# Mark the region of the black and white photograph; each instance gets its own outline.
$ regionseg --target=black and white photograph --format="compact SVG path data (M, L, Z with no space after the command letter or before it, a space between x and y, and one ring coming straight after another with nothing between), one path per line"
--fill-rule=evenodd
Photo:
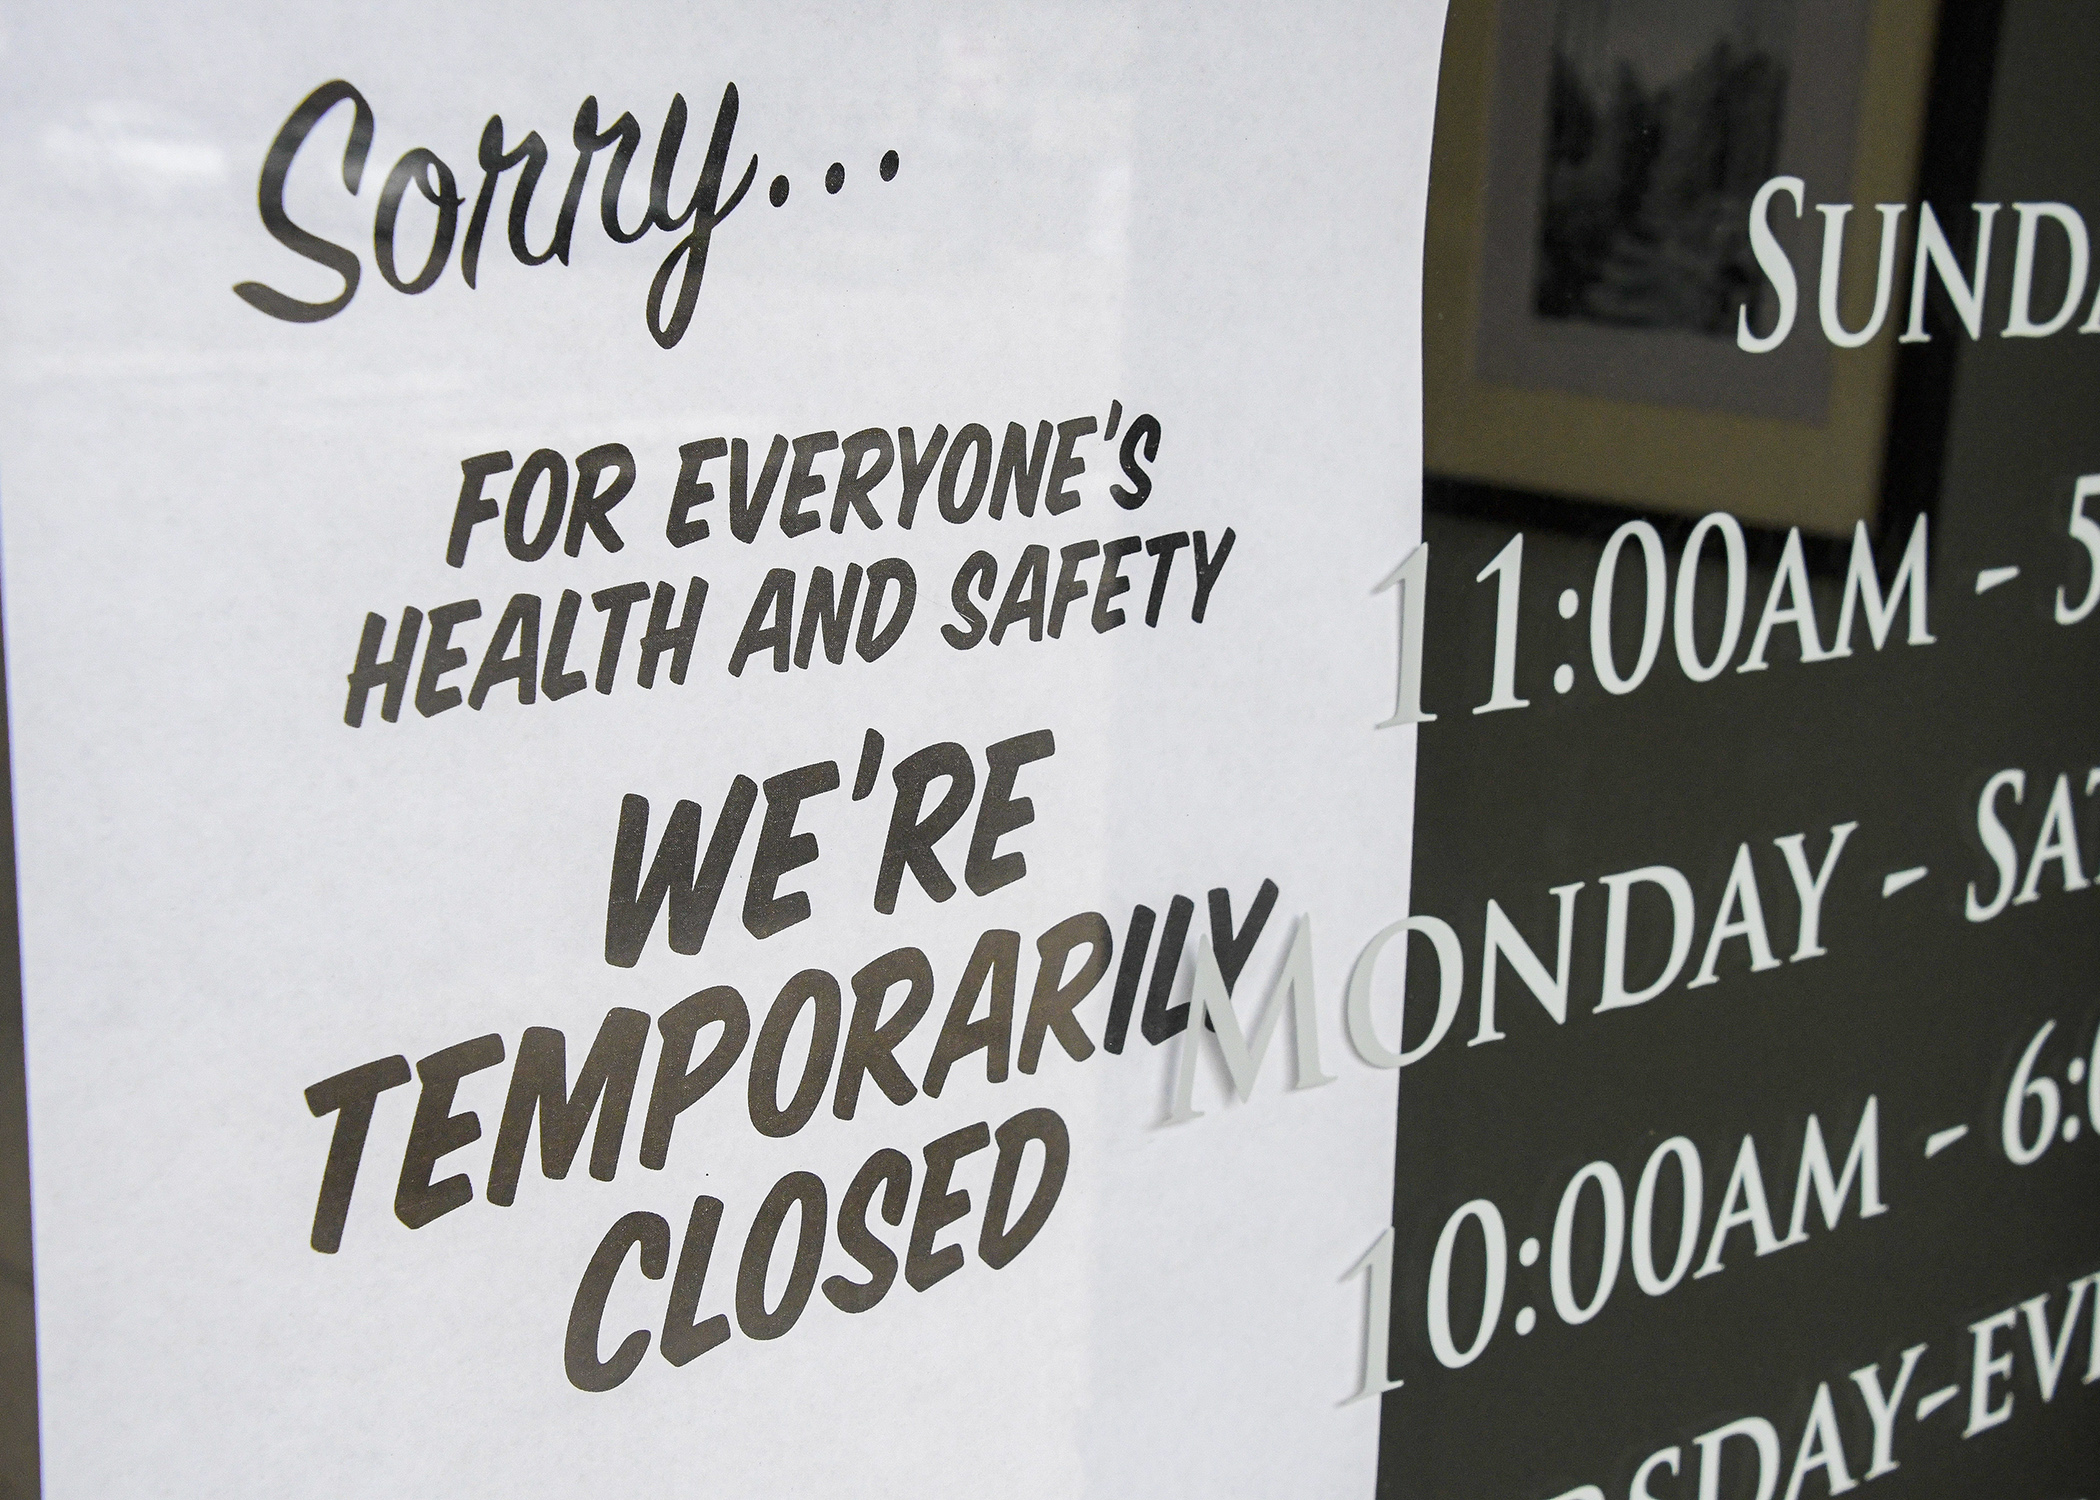
M1746 230L1746 210L1779 159L1796 0L1562 0L1555 20L1534 306L1539 317L1631 328L1670 328L1733 339L1739 309L1752 299L1759 281Z

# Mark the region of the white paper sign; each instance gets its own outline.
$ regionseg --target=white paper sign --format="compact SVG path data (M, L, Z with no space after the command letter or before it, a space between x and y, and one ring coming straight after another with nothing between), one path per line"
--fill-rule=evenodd
M1395 727L1396 596L1373 589L1419 539L1418 258L1442 7L422 6L77 6L13 18L5 46L5 415L0 487L34 1155L38 1307L47 1495L1171 1495L1368 1493L1378 1404L1360 1403L1365 1291L1346 1274L1390 1219L1397 1073L1366 1063L1343 1021L1350 965L1406 909L1414 731ZM1388 948L1369 1023L1393 1045L1398 965Z

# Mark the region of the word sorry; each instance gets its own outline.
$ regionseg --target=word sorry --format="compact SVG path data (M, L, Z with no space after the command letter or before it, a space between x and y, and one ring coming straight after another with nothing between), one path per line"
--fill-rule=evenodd
M525 237L532 199L550 157L546 143L536 130L507 146L502 115L491 115L479 139L477 156L483 176L459 252L460 274L474 288L481 250L502 175L517 168L507 219L508 246L521 265L537 266L555 258L568 265L576 218L595 156L611 148L600 194L600 217L607 236L618 244L632 244L653 230L686 231L659 266L647 299L646 324L659 346L669 350L681 340L694 315L713 232L742 201L758 170L755 155L725 202L720 195L740 104L734 83L724 89L698 180L683 209L672 213L669 191L689 117L683 95L674 95L661 128L650 174L648 206L631 230L620 222L621 193L642 141L641 126L629 112L601 131L595 95L582 101L570 134L577 157L552 235L544 249L532 250ZM317 124L337 105L348 101L355 111L340 167L343 186L358 195L376 124L371 105L351 83L335 79L312 91L285 121L265 156L257 187L264 228L284 247L340 276L343 289L325 302L302 301L254 280L235 285L236 296L270 317L301 324L323 321L346 309L359 287L362 267L358 254L292 222L285 208L285 189L295 161ZM381 275L393 289L413 296L433 287L450 261L464 199L452 168L429 148L417 147L404 154L389 171L376 205L373 257ZM403 204L411 188L436 211L423 264L404 279L397 261L397 232Z

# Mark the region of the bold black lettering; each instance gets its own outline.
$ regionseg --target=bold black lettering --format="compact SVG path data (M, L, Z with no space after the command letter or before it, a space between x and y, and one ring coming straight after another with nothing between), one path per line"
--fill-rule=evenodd
M598 108L595 96L588 96L579 107L572 128L571 140L578 157L560 208L550 251L566 266L569 262L574 227L593 158L599 150L617 140L622 141L629 160L639 141L639 127L631 115L623 115L610 130L602 134L597 131ZM615 153L623 178L626 165Z
M838 448L836 431L826 431L798 437L793 444L794 459L783 494L779 523L784 534L793 537L818 528L822 523L821 518L804 510L802 502L823 493L827 483L823 476L811 473L812 462L818 455Z
M569 467L565 458L554 450L543 448L532 453L519 470L511 487L504 515L504 533L507 550L519 561L534 562L545 556L560 535L570 487ZM547 479L548 494L545 509L538 530L528 539L525 528L534 488L543 473ZM508 454L502 454L504 465L508 468Z
M1193 910L1193 901L1177 894L1170 903L1141 1022L1141 1031L1148 1043L1156 1046L1187 1029L1187 1002L1170 1007L1166 1003L1179 967Z
M724 1208L719 1199L703 1195L694 1200L669 1299L658 1349L666 1360L679 1368L730 1338L728 1316L719 1313L701 1321L696 1315Z
M975 769L967 751L956 742L943 742L920 749L896 764L891 775L897 792L879 870L874 900L875 910L886 915L894 913L904 870L909 869L924 891L937 902L946 902L957 890L934 852L934 845L952 829L968 809L976 787ZM920 815L928 785L943 776L951 783L933 812L921 820Z
M591 155L617 141L600 193L601 222L608 237L618 244L633 244L653 227L646 211L639 227L629 232L618 223L618 207L626 177L639 147L642 131L633 114L624 112L602 133L597 130L598 108L596 96L588 96L580 107L572 129L572 142L581 155L576 177L572 179L571 193L576 192Z
M839 1041L842 1004L837 980L823 970L807 969L792 977L779 993L759 1032L748 1074L748 1104L753 1127L770 1138L783 1138L798 1132L813 1117L829 1080ZM802 1076L790 1101L783 1108L778 1101L778 1084L786 1045L805 1007L813 1007L812 1034Z
M913 1170L909 1158L899 1151L885 1147L871 1155L852 1180L842 1198L837 1219L839 1245L870 1274L867 1281L858 1283L836 1274L823 1282L823 1293L832 1304L847 1313L865 1312L880 1302L894 1284L898 1268L897 1255L867 1227L867 1212L878 1188L882 1191L881 1217L893 1227L901 1223L908 1202Z
M557 701L586 687L589 680L583 672L567 670L567 655L583 598L576 590L564 590L559 601L546 655L541 685L542 694L550 701Z
M1031 453L1026 430L1017 422L1009 422L997 467L987 514L994 519L1001 518L1010 491L1018 513L1024 516L1033 516L1047 465L1052 428L1046 419L1039 424Z
M916 1290L922 1292L963 1266L965 1256L960 1244L934 1248L939 1232L968 1213L970 1198L966 1190L948 1191L953 1167L963 1158L991 1145L988 1123L979 1122L940 1137L923 1148L926 1171L907 1251L905 1279Z
M653 600L647 628L641 639L637 682L644 688L653 688L658 658L668 651L672 655L668 678L676 686L685 682L708 589L707 581L696 576L690 579L679 624L674 628L670 623L670 612L676 596L676 589L667 582L658 582Z
M1134 907L1123 947L1123 958L1119 967L1108 1022L1104 1032L1103 1049L1113 1055L1123 1052L1129 1024L1157 916L1150 908L1141 904Z
M731 480L730 509L732 534L738 541L749 544L754 540L761 525L790 446L784 435L775 435L761 470L755 492L747 485L748 445L743 438L734 439L731 445Z
M369 693L375 687L384 687L381 714L386 723L397 722L423 620L421 611L412 607L404 608L397 634L394 656L384 663L377 658L387 624L383 615L367 613L355 665L348 677L349 689L343 721L350 727L361 727Z
M691 220L693 229L670 252L654 277L647 304L647 325L661 348L670 349L680 341L690 322L702 282L713 231L742 201L756 175L757 161L755 154L726 204L717 205L739 107L737 89L732 82L725 86L713 131L693 197L685 211L676 220L668 217L668 184L685 125L686 107L681 94L674 97L662 132L652 174L650 220L668 232ZM684 262L676 302L668 318L663 316L663 303L674 268Z
M1089 415L1060 422L1056 429L1058 441L1048 476L1045 509L1048 514L1057 516L1081 504L1081 497L1067 488L1068 482L1085 472L1085 461L1075 456L1072 450L1078 438L1093 434L1097 429L1097 421Z
M684 444L680 447L681 467L676 481L666 524L666 537L674 547L682 547L709 536L710 528L706 519L688 519L692 510L714 500L713 484L698 477L705 462L726 456L729 446L723 438L715 437Z
M948 433L944 425L937 425L922 456L916 449L914 430L909 427L900 428L898 434L902 452L903 493L899 504L897 520L900 527L909 529L913 523L920 497L946 444Z
M961 629L953 625L943 625L941 634L957 650L969 650L985 637L988 620L969 597L973 588L988 603L995 587L998 568L997 560L989 552L977 551L967 558L956 575L951 590L951 604L959 618L965 621L967 628Z
M743 925L756 938L763 939L809 918L810 904L806 891L775 896L780 877L817 860L820 848L814 833L793 831L802 802L837 789L841 780L836 762L827 761L796 768L767 779L764 784L767 806L754 856L743 909Z
M880 428L869 428L853 434L844 440L840 473L831 514L830 529L837 533L843 532L849 510L856 513L868 530L879 529L883 522L870 498L871 492L887 475L894 463L894 446L887 431Z
M636 604L650 597L651 591L647 584L638 581L601 590L592 595L593 606L608 616L593 686L599 693L609 695L613 690L632 608Z
M871 727L865 731L862 750L851 795L854 801L863 800L872 792L884 752L884 739L880 732Z
M470 1111L455 1115L450 1110L461 1078L498 1065L506 1054L501 1036L490 1034L446 1048L422 1058L415 1069L422 1084L394 1200L397 1217L409 1228L418 1229L473 1199L470 1181L464 1172L433 1184L432 1173L440 1158L479 1139L482 1133L478 1116Z
M853 1119L864 1074L872 1079L894 1105L908 1104L918 1092L895 1059L895 1051L927 1012L935 989L932 970L926 955L919 949L905 946L869 962L852 977L855 1005L846 1036L832 1110L838 1119ZM888 1021L881 1020L881 1009L889 991L900 983L908 987L903 1001Z
M515 258L526 266L538 266L560 255L563 263L567 265L567 249L563 216L558 212L556 231L546 251L535 253L529 249L525 238L530 205L548 160L549 152L537 131L528 134L517 149L524 154L523 168L513 194L507 220L507 238ZM488 166L484 145L483 166Z
M850 564L846 571L844 585L835 598L833 576L829 568L819 567L813 570L804 599L793 662L797 668L807 668L811 662L813 647L821 631L826 659L835 664L842 663L850 638L854 610L858 600L863 575L859 564Z
M1259 889L1243 926L1235 933L1232 922L1230 892L1223 886L1207 893L1212 945L1222 981L1228 993L1233 990L1272 912L1279 893L1275 881L1265 879Z
M624 499L633 486L637 472L631 452L621 443L602 444L579 455L576 461L576 494L564 543L564 552L571 557L580 556L584 533L587 527L607 553L618 553L625 543L609 520L609 512ZM603 482L608 471L613 477L608 485Z
M650 1335L642 1329L628 1333L610 1360L601 1362L598 1357L600 1328L611 1287L631 1247L639 1249L639 1264L646 1278L660 1280L668 1267L670 1240L669 1225L657 1215L638 1211L623 1215L610 1229L595 1250L578 1287L566 1329L564 1360L568 1380L582 1392L601 1393L615 1388L634 1372L647 1350Z
M915 573L910 564L902 558L891 557L878 560L867 569L868 588L855 641L855 649L864 661L873 662L885 654L900 638L914 611L917 593ZM897 604L887 620L878 624L892 584L897 588Z
M1111 496L1121 508L1134 510L1144 504L1152 489L1152 478L1136 455L1141 443L1144 449L1143 462L1156 461L1161 434L1161 424L1155 415L1146 412L1135 419L1126 431L1120 453L1120 461L1123 472L1132 482L1132 488L1127 489L1120 484L1111 486Z
M493 1151L486 1193L488 1201L507 1207L514 1202L535 1114L538 1118L543 1175L552 1181L566 1178L594 1112L599 1117L589 1167L591 1176L605 1182L614 1178L649 1026L649 1017L641 1011L616 1007L608 1012L570 1090L567 1082L565 1036L559 1029L528 1027L521 1041Z
M492 635L468 697L469 707L480 711L489 692L500 682L516 679L518 702L530 705L536 700L540 603L538 595L514 594ZM517 656L506 655L514 636L519 647Z
M545 143L536 131L530 132L510 151L503 150L504 128L500 114L490 116L479 140L477 155L484 176L461 252L462 277L471 289L477 285L478 260L499 177L512 166L527 164L514 193L510 229L513 253L522 263L535 264L523 243L523 214L520 204L529 204L529 195L548 159Z
M455 626L479 618L482 612L478 600L466 600L438 607L429 613L430 630L415 695L415 706L421 715L429 717L457 706L463 701L459 688L437 686L443 676L468 662L468 652L450 645L450 633Z
M498 503L483 493L486 479L512 468L513 460L509 451L497 451L469 457L461 462L463 480L448 541L446 562L456 568L463 566L472 530L477 525L498 515L500 510Z
M954 1064L976 1051L985 1051L988 1083L1002 1083L1008 1076L1019 961L1019 933L993 928L981 934L950 1005L930 1058L922 1089L930 1097L939 1097ZM987 1014L976 1020L969 1019L981 992L987 997Z
M1122 608L1111 608L1111 601L1132 586L1119 572L1122 558L1142 550L1144 540L1138 536L1129 536L1105 542L1102 547L1102 570L1096 586L1091 622L1097 633L1105 633L1125 623L1126 616Z
M1156 627L1175 553L1190 542L1189 533L1177 532L1151 538L1146 545L1146 551L1157 559L1145 616L1145 623L1151 627Z
M624 796L616 839L608 901L605 956L610 965L633 968L668 894L670 906L666 937L673 951L687 956L701 951L734 856L755 803L757 788L750 778L740 775L733 780L719 812L704 863L698 861L698 836L702 813L699 803L681 799L667 823L645 883L640 875L646 847L649 806L647 798L631 793Z
M375 261L384 280L397 291L413 295L429 289L442 275L456 235L458 210L463 205L451 167L427 149L418 147L403 155L388 175L380 197L374 233ZM395 243L400 205L411 183L438 211L426 260L413 279L404 282L398 274Z
M813 1173L798 1170L782 1178L764 1198L749 1232L739 1269L736 1297L737 1324L747 1337L760 1341L776 1339L790 1331L808 1303L820 1265L827 1224L826 1190L822 1181ZM778 1305L770 1311L764 1307L767 1275L787 1212L797 1206L800 1211L796 1249L788 1281Z
M937 499L943 519L955 524L967 522L976 512L989 479L992 461L992 441L988 430L982 424L970 423L961 428L950 445L942 470ZM973 474L966 498L958 501L955 494L955 483L965 452L975 452Z
M1032 799L1011 797L1020 766L1048 758L1056 752L1052 731L1043 729L998 742L987 748L987 776L965 868L965 881L976 895L984 896L1024 877L1027 869L1025 857L1018 851L995 855L998 839L1031 823L1035 819Z
M1084 911L1057 924L1038 938L1039 967L1023 1031L1018 1060L1020 1072L1031 1075L1037 1068L1046 1034L1054 1032L1061 1046L1075 1061L1085 1061L1095 1048L1072 1012L1090 995L1108 969L1114 946L1110 927L1101 913ZM1062 976L1072 950L1083 945L1089 949L1077 972L1068 981Z
M1048 633L1052 639L1060 638L1066 613L1070 605L1085 597L1090 586L1077 578L1077 567L1080 562L1098 555L1101 549L1098 541L1088 539L1061 547L1058 576L1049 603Z
M658 1021L662 1041L640 1149L641 1164L654 1171L663 1169L677 1116L711 1091L727 1073L745 1046L751 1030L747 1006L737 989L724 985L698 992L668 1009ZM697 1068L687 1068L699 1029L717 1023L722 1029L707 1057Z
M1040 641L1043 636L1048 578L1048 548L1040 544L1031 544L1025 548L1010 578L1005 594L990 630L989 639L994 646L1001 644L1004 632L1011 626L1026 621L1031 641ZM1025 583L1027 592L1021 593Z
M768 649L773 653L773 670L782 674L789 670L792 641L792 611L796 576L791 569L777 568L768 571L753 601L730 659L729 670L732 677L739 676L750 657Z
M997 1133L998 1153L980 1234L979 1257L996 1271L1012 1261L1040 1233L1059 1197L1068 1169L1070 1154L1069 1132L1061 1116L1049 1108L1039 1107L1022 1111L1000 1127ZM1044 1159L1034 1194L1017 1219L1008 1220L1024 1148L1031 1140L1044 1147Z
M375 126L373 111L360 92L344 80L333 80L312 91L289 116L270 146L258 181L258 210L267 233L294 253L333 271L344 280L342 292L324 303L302 302L255 281L235 285L234 293L257 310L286 322L307 323L322 321L345 309L359 285L361 268L356 254L291 223L284 206L284 188L294 159L318 121L339 102L353 102L353 120L343 158L342 179L349 193L357 195Z
M1236 533L1229 526L1220 538L1217 552L1213 555L1207 551L1205 533L1199 530L1194 533L1194 552L1196 572L1196 584L1192 620L1200 624L1204 620L1210 595L1236 540Z
M408 1082L412 1073L404 1056L396 1055L359 1066L310 1086L304 1093L312 1116L338 1115L325 1163L310 1242L314 1250L331 1255L338 1251L378 1094Z

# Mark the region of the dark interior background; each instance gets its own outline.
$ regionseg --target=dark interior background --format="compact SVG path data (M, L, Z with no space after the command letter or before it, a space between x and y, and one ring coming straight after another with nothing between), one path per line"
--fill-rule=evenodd
M1911 1397L1968 1379L1969 1322L2053 1288L2052 1328L2068 1281L2100 1267L2100 1147L2088 1134L2021 1169L1997 1151L1998 1109L2019 1054L2044 1020L2059 1021L2052 1075L2091 1048L2100 1016L2098 895L2054 893L1978 926L1961 915L1965 882L1993 883L1975 834L1975 798L1992 771L2023 766L2031 781L2017 836L2029 848L2054 776L2100 764L2100 627L2054 624L2054 585L2084 586L2065 525L2076 476L2100 470L2100 337L2004 340L2013 202L2054 199L2100 214L2100 14L2078 0L1958 0L1938 15L1915 204L1932 201L1964 261L1972 201L2003 202L1982 339L1971 343L1940 304L1932 342L1899 351L1872 527L1887 580L1918 513L1931 517L1934 646L1889 648L1804 667L1781 629L1768 672L1696 685L1664 667L1629 697L1607 696L1584 666L1565 697L1550 682L1557 661L1588 661L1588 612L1563 623L1553 604L1563 586L1587 595L1606 537L1643 514L1662 532L1672 574L1693 516L1428 474L1424 531L1431 548L1424 703L1442 717L1421 730L1411 906L1457 927L1470 964L1459 1025L1401 1084L1391 1373L1407 1385L1384 1399L1380 1495L1553 1497L1586 1483L1619 1500L1645 1455L1682 1443L1686 1472L1656 1476L1658 1496L1697 1493L1695 1436L1745 1414L1773 1421L1790 1465L1817 1383L1830 1382L1855 1481L1870 1439L1848 1372L1929 1342ZM1622 1269L1615 1296L1593 1323L1563 1327L1546 1298L1546 1266L1518 1267L1522 1237L1548 1239L1561 1188L1586 1161L1613 1161L1628 1191L1655 1144L1680 1133L1699 1144L1707 1172L1704 1244L1741 1136L1755 1135L1783 1236L1805 1116L1846 1141L1868 1095L1880 1099L1884 1216L1856 1221L1762 1260L1740 1232L1727 1272L1650 1300ZM1597 1016L1604 874L1661 862L1683 869L1702 898L1693 965L1738 842L1753 844L1778 957L1791 946L1794 899L1771 840L1805 830L1812 855L1842 820L1860 822L1823 910L1827 957L1750 976L1738 942L1715 987L1672 990L1638 1011ZM1883 1496L2086 1494L2100 1483L2100 1389L2070 1380L2042 1407L2019 1329L2014 1422L1963 1442L1961 1413L1899 1421L1896 1471L1874 1482ZM1422 1296L1438 1231L1463 1202L1494 1200L1509 1223L1509 1308L1537 1306L1537 1332L1502 1331L1473 1365L1441 1369L1427 1343ZM1557 910L1548 888L1581 879L1590 908L1576 928L1568 1022L1557 1028L1505 966L1497 1000L1504 1041L1472 1049L1484 904L1495 897L1551 967ZM1488 691L1497 599L1475 576L1519 530L1525 537L1518 687L1532 707L1474 718ZM1837 614L1849 545L1807 538L1824 643ZM1785 531L1751 529L1748 634L1771 581ZM1463 317L1465 265L1431 260L1425 316ZM1419 950L1409 975L1410 1042L1432 1008L1438 974ZM1817 335L1814 239L1794 255L1804 277L1801 337ZM1639 634L1638 566L1613 623L1626 661ZM1970 1138L1931 1164L1921 1154L1926 1133L1965 1122ZM1470 110L1447 53L1439 120ZM2021 566L2017 584L1977 598L1979 568ZM1479 1273L1461 1277L1459 1328L1469 1331L1481 1296ZM1931 876L1884 901L1882 875L1921 864ZM2085 857L2100 845L2100 811L2078 797ZM1904 235L1892 325L1907 311L1911 241ZM1452 0L1453 24L1493 8L1496 0ZM1432 181L1432 220L1463 186Z

